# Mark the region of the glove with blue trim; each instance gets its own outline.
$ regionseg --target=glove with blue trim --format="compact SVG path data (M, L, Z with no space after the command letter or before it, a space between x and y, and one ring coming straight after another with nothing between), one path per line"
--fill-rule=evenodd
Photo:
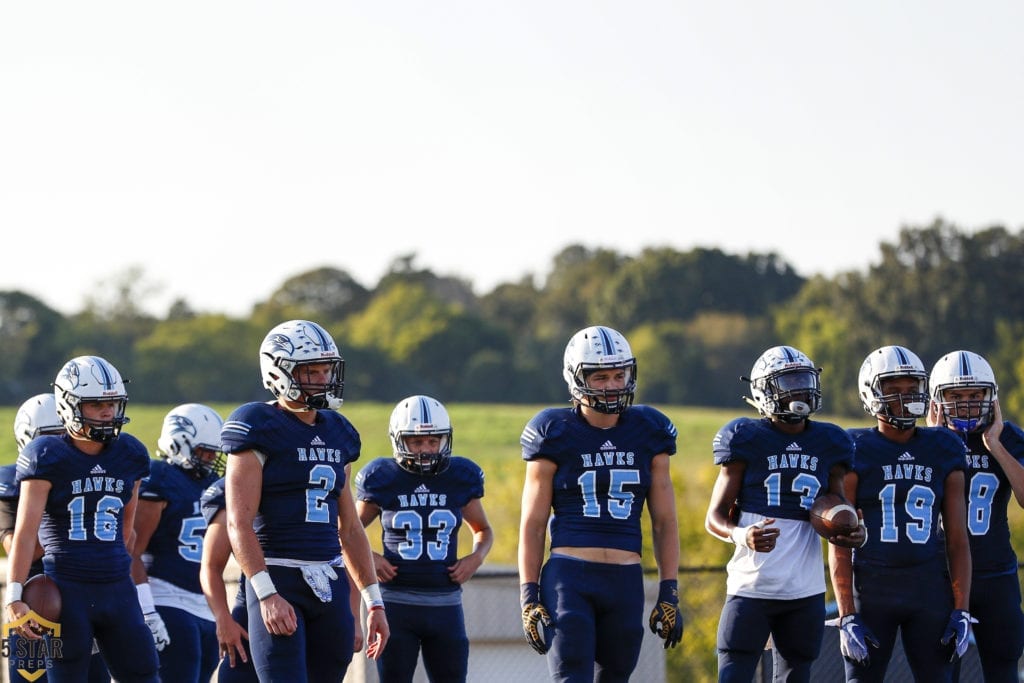
M870 665L870 658L869 645L875 648L879 648L879 642L857 613L853 613L842 617L826 621L826 625L835 626L840 629L840 641L841 653L847 660L864 667Z
M971 624L979 622L965 610L955 609L952 613L941 641L942 644L947 645L953 644L954 648L950 661L962 658L968 649Z

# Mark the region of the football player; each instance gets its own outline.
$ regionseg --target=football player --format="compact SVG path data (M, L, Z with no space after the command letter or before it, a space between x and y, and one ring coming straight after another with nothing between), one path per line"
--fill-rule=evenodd
M158 659L153 639L143 617L130 572L131 558L128 547L132 533L140 480L149 473L150 459L146 447L136 438L123 432L127 394L119 371L105 359L95 356L79 356L65 363L54 382L55 407L67 434L36 437L27 444L18 458L17 469L21 498L8 567L8 585L5 600L7 622L15 622L30 612L20 596L28 576L38 536L44 550L44 572L58 583L62 596L60 656L47 657L47 669L50 682L87 681L94 637L112 676L121 682L158 682ZM18 627L20 636L39 639L38 626L31 618Z
M200 575L203 592L215 619L216 633L221 661L217 671L217 683L254 683L258 681L251 657L246 629L248 618L245 595L244 575L239 575L239 587L233 606L228 605L224 574L231 552L226 523L224 478L220 478L208 487L201 495L200 503L203 516L207 524L204 539Z
M388 648L376 662L381 683L412 683L421 651L427 675L433 681L460 683L467 680L469 646L461 600L462 586L480 568L494 541L482 503L484 475L481 469L468 458L452 456L453 432L450 418L443 404L431 397L419 395L400 400L391 414L388 432L393 448L393 457L377 457L356 476L356 507L364 527L381 518L383 555L374 553L377 574L392 630ZM458 533L464 520L473 533L473 550L462 558L458 554Z
M206 522L200 511L200 497L204 490L222 475L223 459L219 444L222 419L211 407L201 404L189 403L175 407L165 415L157 444L158 459L152 461L150 475L142 481L135 518L132 573L145 619L153 635L160 659L161 680L201 683L208 682L219 659L214 618L200 587L199 573Z
M824 632L825 586L821 540L809 522L809 511L815 499L828 491L843 496L843 481L853 462L853 443L844 430L831 423L810 418L821 409L820 371L803 352L786 345L769 348L755 361L749 377L752 398L746 400L758 410L760 418L739 417L719 429L712 446L715 463L721 466L711 496L704 526L712 535L737 545L727 567L727 592L719 623L717 637L719 681L750 683L771 635L776 680L809 681L812 663L819 655ZM835 543L857 544L864 538L862 528L854 534L829 539Z
M979 621L972 628L986 683L1018 682L1018 662L1024 652L1024 615L1021 610L1021 592L1017 572L1018 558L1011 544L1007 510L1012 493L1018 505L1024 507L1024 432L1020 427L1003 419L998 398L998 387L991 365L981 356L966 349L945 354L933 367L930 377L931 402L927 424L952 428L966 443L968 452L966 478L967 527L972 559L972 576L969 613Z
M848 430L855 444L854 470L846 480L846 496L860 512L868 533L864 545L853 549L829 545L829 563L839 611L840 641L848 681L883 681L899 631L913 677L919 681L950 681L954 660L967 650L971 617L968 611L972 577L971 561L966 522L965 484L966 446L951 429L915 425L928 412L928 375L918 356L904 346L890 345L873 350L865 359L858 374L858 391L865 411L876 418L876 426Z
M341 552L367 606L366 655L375 660L387 642L389 629L368 539L359 521L349 480L351 464L360 454L361 441L356 428L336 410L342 403L344 362L332 337L318 323L293 319L271 329L260 346L260 365L265 387L275 396L274 402L250 402L236 409L224 424L221 441L228 458L226 480L226 510L232 550L245 576L250 644L254 665L261 679L296 681L341 681L351 661L355 639L348 580L343 576Z
M529 421L521 435L522 454L526 464L518 553L522 617L526 640L539 654L546 654L552 678L561 681L628 681L637 663L644 632L643 616L644 604L641 516L646 502L652 520L653 550L660 578L658 599L648 621L651 630L663 639L666 649L679 643L683 630L677 587L679 541L669 458L676 450L676 428L665 415L651 406L633 405L637 376L637 362L624 335L607 326L591 326L574 333L566 346L562 371L572 400L572 407L543 409ZM550 517L550 556L544 561Z

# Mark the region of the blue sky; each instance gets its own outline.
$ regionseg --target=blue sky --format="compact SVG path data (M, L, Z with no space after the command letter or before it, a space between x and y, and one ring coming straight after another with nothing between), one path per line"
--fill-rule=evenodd
M969 231L1000 223L1013 231L1024 227L1020 161L1024 156L1024 43L1024 4L1000 1L971 6L950 1L885 3L610 1L304 2L8 2L0 12L0 219L6 247L0 289L24 289L64 312L80 309L84 295L131 266L141 267L156 292L146 304L159 314L178 296L202 310L242 314L291 276L324 265L342 268L372 287L396 257L415 252L418 265L471 280L482 295L498 283L547 274L554 253L574 242L634 254L649 246L719 247L728 252L777 251L804 275L866 268L903 225L926 225L939 216Z

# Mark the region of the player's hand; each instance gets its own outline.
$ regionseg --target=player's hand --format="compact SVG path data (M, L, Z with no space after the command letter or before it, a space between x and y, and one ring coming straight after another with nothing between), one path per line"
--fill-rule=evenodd
M992 445L998 443L1004 424L998 398L993 401L993 413L989 424L982 433L982 439L984 444L990 452L992 449Z
M376 575L380 583L384 583L393 580L397 574L397 567L392 564L379 553L374 552L373 556Z
M549 613L540 600L539 591L539 585L535 582L521 584L521 603L524 634L531 647L538 653L542 655L547 653L549 646L541 634L540 623L545 627L551 627L553 623Z
M157 611L144 614L145 623L152 633L157 651L162 651L166 646L170 644L170 637L166 625Z
M864 523L862 510L858 509L859 524L856 530L848 534L838 534L828 539L832 543L837 546L847 548L861 548L866 544L868 537L867 529Z
M260 610L266 629L271 635L291 636L297 628L297 621L293 606L278 593L273 593L260 601Z
M482 560L474 552L460 559L447 568L450 580L454 583L460 585L466 582L472 577L482 564Z
M6 623L12 623L30 613L29 606L21 600L17 600L8 604L5 609L6 619ZM30 640L35 640L42 637L44 631L34 619L30 619L20 625L15 629L19 636L23 637Z
M390 629L384 609L372 609L368 612L367 619L367 632L366 639L367 647L366 656L372 660L378 660L386 645L390 635Z
M840 643L842 655L848 660L866 668L870 663L870 654L868 646L879 648L879 642L872 632L863 622L859 615L855 613L843 617L829 620L824 623L828 626L837 626L840 630Z
M675 647L680 641L684 630L683 619L678 607L678 589L676 580L664 580L660 582L658 600L650 615L649 622L650 630L665 641L664 648Z
M952 613L941 641L945 645L953 645L953 651L950 662L962 657L968 649L970 632L972 623L979 623L965 610L954 609Z
M219 655L228 657L229 665L234 668L238 659L245 664L248 660L242 639L248 640L248 632L229 615L216 620L216 632L219 645Z

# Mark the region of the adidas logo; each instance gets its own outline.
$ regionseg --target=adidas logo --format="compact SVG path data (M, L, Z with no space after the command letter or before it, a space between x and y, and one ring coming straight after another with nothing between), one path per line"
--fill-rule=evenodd
M97 464L90 470L90 474L96 475L101 474L106 474L105 469L101 465Z
M430 493L429 489L424 485L426 484L422 484L416 488L414 492L418 494L423 493Z
M599 450L617 450L613 443L610 440L606 440L599 448Z
M786 447L786 451L798 451L802 450L801 446L796 442L792 442Z
M311 440L310 445L313 446L326 446L325 442L317 435Z
M904 452L903 454L898 457L898 461L902 462L909 461L913 461L914 457L910 454L908 452Z

